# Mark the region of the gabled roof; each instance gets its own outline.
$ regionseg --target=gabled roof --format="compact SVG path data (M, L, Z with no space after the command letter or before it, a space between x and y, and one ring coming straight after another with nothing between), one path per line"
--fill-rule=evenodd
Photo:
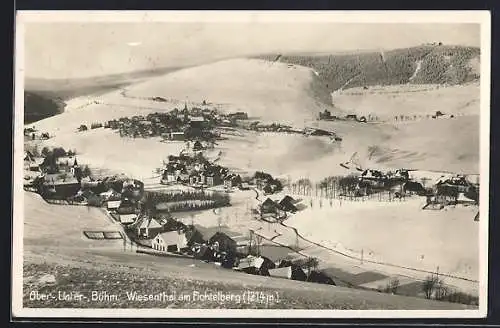
M33 154L30 153L32 152L26 151L24 153L24 160L34 161L34 157Z
M294 204L296 201L291 196L287 195L279 202L280 205L287 204Z
M176 231L170 231L166 232L163 232L158 234L155 238L155 239L159 237L160 238L164 241L166 245L177 245L181 244L183 247L187 242L187 241L184 233Z
M123 223L132 223L136 221L137 215L135 214L121 214L120 216L119 214L120 222Z
M233 239L225 233L223 232L217 231L211 238L210 236L210 241L223 239L230 240L234 242L235 242L234 239Z
M141 222L139 226L139 228L149 228L147 229L156 228L162 228L161 224L155 219L153 218L142 217Z
M268 198L260 205L261 209L270 210L272 211L277 209L281 206L279 204L269 198Z

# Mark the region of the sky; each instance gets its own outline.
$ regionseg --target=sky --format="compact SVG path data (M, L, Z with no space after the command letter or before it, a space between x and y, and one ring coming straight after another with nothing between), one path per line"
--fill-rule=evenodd
M185 23L172 22L166 23L62 23L25 23L25 76L29 78L64 79L91 77L165 67L172 67L201 64L225 58L266 53L317 52L339 52L357 50L367 50L392 49L414 46L429 42L441 42L455 45L480 46L480 24L430 24L408 23L404 24L356 23L293 23L281 22L245 23L215 22Z

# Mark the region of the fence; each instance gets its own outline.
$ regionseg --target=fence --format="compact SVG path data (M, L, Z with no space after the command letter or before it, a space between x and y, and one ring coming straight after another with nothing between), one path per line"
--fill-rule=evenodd
M90 205L86 202L79 202L67 200L55 199L45 199L47 198L43 199L48 203L50 204L61 205L71 205L84 206L88 206Z

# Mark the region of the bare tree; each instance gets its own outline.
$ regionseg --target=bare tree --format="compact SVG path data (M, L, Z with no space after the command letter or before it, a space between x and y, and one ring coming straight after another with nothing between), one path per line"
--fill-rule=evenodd
M427 299L431 299L434 293L439 282L439 279L437 275L432 274L432 275L426 277L422 284L422 289L425 295L426 300Z
M385 290L385 292L389 293L396 294L398 289L400 285L400 282L398 278L396 277L394 278L392 278L387 284Z

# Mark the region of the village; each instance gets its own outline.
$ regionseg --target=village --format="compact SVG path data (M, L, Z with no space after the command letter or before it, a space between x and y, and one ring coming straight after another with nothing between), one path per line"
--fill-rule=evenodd
M80 132L101 128L107 128L117 131L121 137L144 138L161 137L163 142L174 141L197 141L197 147L213 147L216 142L223 139L222 134L237 129L259 132L271 132L312 136L329 137L334 142L341 142L343 138L333 131L310 127L299 129L286 124L275 122L268 123L253 119L245 112L240 111L227 114L221 113L216 109L211 109L206 106L202 108L193 106L190 110L186 103L182 110L175 108L166 112L156 112L143 116L124 117L106 122L95 122L88 124L81 124L76 130ZM350 115L345 119L350 119ZM205 100L202 104L206 104Z
M159 191L145 190L144 182L124 176L95 176L90 168L79 164L77 150L67 151L61 148L43 149L39 155L26 150L24 158L25 179L24 190L40 194L49 204L99 207L122 228L121 237L111 237L105 232L84 232L88 239L122 238L139 252L157 256L181 256L214 263L221 267L252 274L335 285L340 282L318 269L318 259L312 256L289 257L289 253L300 250L300 245L278 245L287 249L278 256L266 256L262 242L263 236L250 229L247 235L224 232L219 221L219 229L200 229L181 214L204 211L216 211L231 206L233 197L259 200L252 206L248 205L244 215L256 221L281 225L296 213L313 206L312 200L308 204L304 199L313 195L318 196L331 206L333 200L356 201L372 200L396 202L413 197L425 197L426 201L421 210L441 210L448 206L477 206L479 185L471 182L463 175L443 175L433 186L425 186L411 177L411 170L401 169L385 172L360 167L353 160L339 164L350 172L344 176L326 177L323 181L314 183L305 178L294 182L259 171L249 174L236 173L205 156L206 151L213 149L221 134L216 130L223 124L236 128L238 120L247 121L248 116L241 112L224 116L194 108L190 112L186 109L177 115L157 113L110 121L102 125L94 123L90 129L103 127L118 130L121 136L143 137L160 135L164 142L185 142L186 148L178 154L168 154L159 173L158 182L166 188ZM334 134L320 129L304 129L303 135L329 136L338 141L343 140ZM36 129L25 129L26 140L35 140ZM290 131L272 123L270 131ZM83 124L78 130L83 133L88 128ZM257 130L258 124L249 124L249 128ZM479 221L479 211L473 220Z

